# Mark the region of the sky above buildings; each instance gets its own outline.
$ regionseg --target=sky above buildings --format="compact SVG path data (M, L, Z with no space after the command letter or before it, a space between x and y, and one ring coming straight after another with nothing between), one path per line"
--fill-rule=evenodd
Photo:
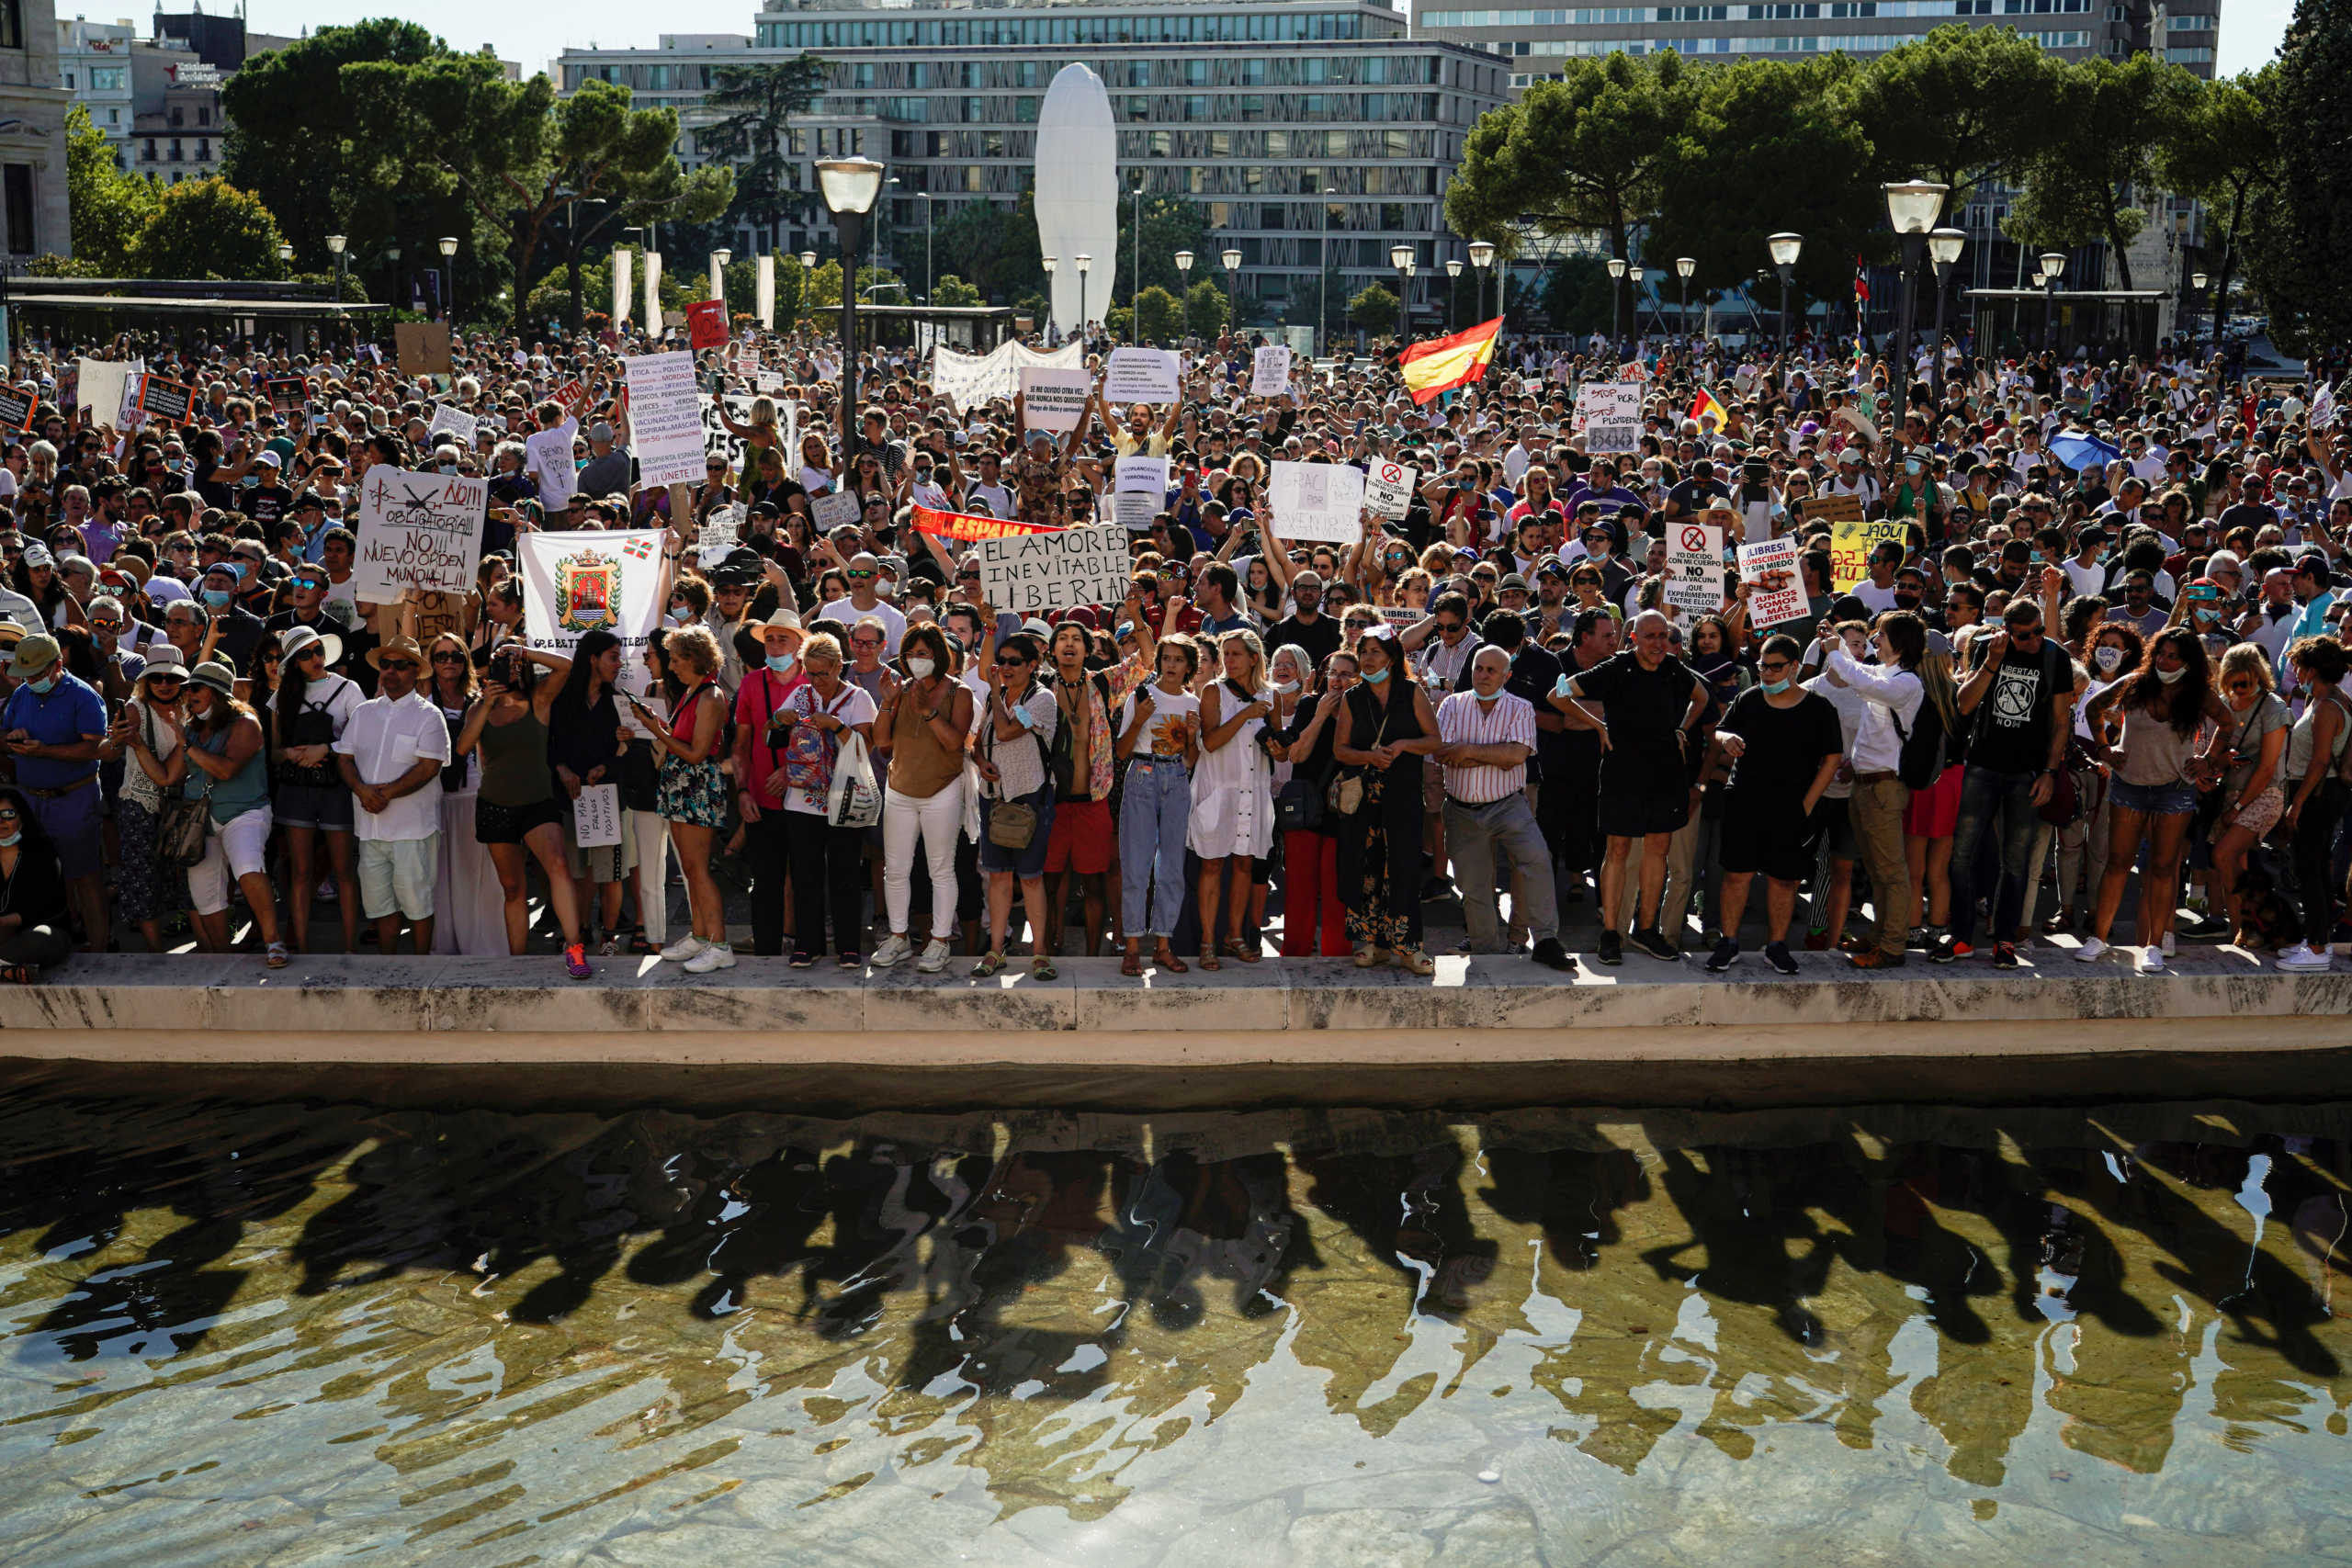
M304 28L388 14L406 17L431 28L455 48L471 50L488 42L502 59L520 62L526 75L546 68L566 47L651 48L659 32L749 32L757 0L669 0L656 20L642 5L628 0L575 0L562 6L484 6L461 0L249 0L248 24L258 31L292 35ZM2223 16L2218 73L2225 75L2257 67L2272 57L2289 19L2293 0L2232 0Z

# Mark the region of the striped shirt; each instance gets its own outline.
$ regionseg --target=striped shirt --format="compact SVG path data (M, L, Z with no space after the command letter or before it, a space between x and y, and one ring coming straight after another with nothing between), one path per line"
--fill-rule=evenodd
M1488 745L1512 743L1532 751L1537 740L1533 708L1527 700L1504 691L1491 705L1482 702L1474 692L1458 692L1446 696L1436 710L1439 737L1448 744ZM1507 768L1486 763L1443 764L1443 786L1446 796L1466 806L1484 806L1522 792L1526 780L1525 761Z

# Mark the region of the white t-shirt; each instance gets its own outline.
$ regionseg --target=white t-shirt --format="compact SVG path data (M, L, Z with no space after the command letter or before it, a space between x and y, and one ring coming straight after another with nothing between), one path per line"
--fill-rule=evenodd
M968 487L968 494L985 502L991 516L1001 518L1012 518L1014 505L1011 491L1003 485L976 482Z
M537 482L542 504L550 519L566 508L577 486L577 470L572 458L572 444L578 430L577 420L567 418L560 425L531 434L526 441L526 472Z
M861 620L869 616L878 619L886 629L885 659L896 657L906 626L905 615L879 598L872 609L859 610L849 598L844 597L826 604L819 613L817 619L834 621L844 629L841 634L845 654L848 633Z
M1136 755L1182 759L1185 749L1167 735L1169 720L1181 717L1197 719L1200 709L1199 697L1189 692L1170 694L1155 682L1147 690L1154 707L1145 732L1136 739ZM1123 705L1119 728L1123 735L1135 722L1136 695L1130 695Z

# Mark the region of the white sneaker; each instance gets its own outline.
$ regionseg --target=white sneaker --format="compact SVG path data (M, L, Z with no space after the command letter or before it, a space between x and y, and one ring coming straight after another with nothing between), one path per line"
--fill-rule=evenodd
M2109 944L2095 936L2086 936L2075 949L2073 955L2076 962L2087 963L2096 961L2109 950Z
M916 966L920 973L938 973L943 971L951 957L950 944L943 939L933 939L925 947Z
M684 964L685 972L698 975L736 966L736 957L729 944L721 942L703 945L700 951Z
M705 951L707 945L690 933L682 937L661 951L660 956L662 961L685 964Z
M2143 947L2137 961L2136 967L2138 973L2143 975L2156 975L2164 972L2164 955L2158 948Z
M2176 957L2176 943L2174 932L2167 931L2162 940L2162 953L2166 958Z
M892 967L912 956L915 949L904 935L892 934L871 954L870 962L875 968L888 968Z
M2277 967L2286 971L2326 970L2331 967L2332 956L2329 953L2314 951L2308 943L2301 943L2281 953L2277 961Z

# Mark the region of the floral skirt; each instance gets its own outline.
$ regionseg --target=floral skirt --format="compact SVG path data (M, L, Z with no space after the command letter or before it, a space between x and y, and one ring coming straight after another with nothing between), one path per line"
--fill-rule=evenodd
M131 923L161 919L192 908L184 868L162 863L156 855L158 816L130 796L119 798L117 818L121 857L116 871L116 893L119 919Z
M691 764L673 756L665 759L662 764L658 795L658 814L665 819L718 829L725 827L727 809L725 784L717 761L707 760Z

